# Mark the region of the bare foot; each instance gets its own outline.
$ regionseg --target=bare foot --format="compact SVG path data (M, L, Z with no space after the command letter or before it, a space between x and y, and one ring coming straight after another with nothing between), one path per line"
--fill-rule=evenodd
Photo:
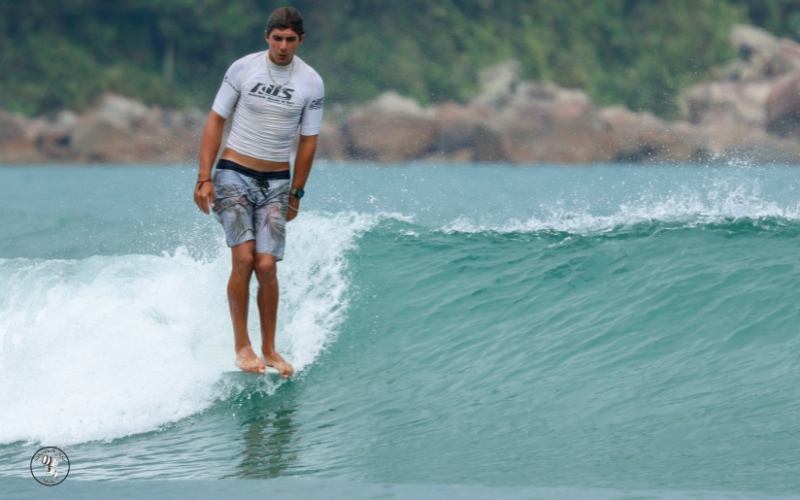
M243 370L243 371L255 374L264 374L266 371L266 367L261 359L254 352L250 346L246 347L237 352L236 362L236 366Z
M275 350L271 352L263 352L264 362L267 366L275 368L283 378L287 378L295 373L292 365L285 361Z

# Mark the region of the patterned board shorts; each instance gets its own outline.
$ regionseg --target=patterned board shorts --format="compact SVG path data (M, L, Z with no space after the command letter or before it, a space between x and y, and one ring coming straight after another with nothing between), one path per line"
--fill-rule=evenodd
M278 261L283 259L285 244L285 230L290 190L290 174L288 170L277 172L260 172L250 169L228 160L219 160L213 178L215 190L214 206L213 210L216 217L221 223L224 229L228 246L233 247L251 240L255 240L256 253L272 254Z

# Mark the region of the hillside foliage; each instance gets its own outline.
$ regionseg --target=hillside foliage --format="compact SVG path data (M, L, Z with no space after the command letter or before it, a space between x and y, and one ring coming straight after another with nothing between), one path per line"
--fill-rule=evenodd
M782 36L797 38L800 24L800 0L434 0L298 0L293 3L305 15L307 38L298 53L324 76L328 103L352 104L368 100L390 88L426 103L450 100L465 102L477 91L479 70L510 58L521 60L525 78L551 80L565 86L583 88L600 104L623 104L635 110L647 109L668 117L676 114L675 97L682 87L708 77L713 67L735 56L727 40L730 25L750 22ZM272 0L28 0L0 2L0 106L29 115L89 107L101 93L110 91L138 98L150 104L207 109L228 65L240 56L265 49L263 30L268 13L284 3Z

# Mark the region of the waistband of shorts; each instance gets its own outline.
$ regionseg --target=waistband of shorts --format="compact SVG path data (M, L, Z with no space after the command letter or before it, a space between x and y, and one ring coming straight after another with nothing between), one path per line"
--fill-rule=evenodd
M286 170L275 172L262 172L251 169L229 160L224 159L220 159L215 167L219 170L231 170L254 179L261 180L271 180L290 179L290 171Z

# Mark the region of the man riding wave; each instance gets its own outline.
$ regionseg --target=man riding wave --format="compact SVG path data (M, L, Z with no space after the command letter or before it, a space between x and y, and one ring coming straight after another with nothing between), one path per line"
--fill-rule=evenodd
M277 262L283 259L285 242L285 223L297 217L314 156L323 113L324 84L318 73L294 54L304 39L303 18L295 8L283 7L270 14L265 33L268 50L244 56L231 65L216 96L203 133L198 178L194 192L194 201L204 213L209 214L211 209L224 228L227 244L231 248L232 266L227 292L235 339L236 365L247 373L265 373L267 365L273 367L285 378L293 374L294 368L274 349L279 293ZM261 357L253 351L247 328L250 280L254 272L259 284L257 299L262 338ZM224 124L232 116L231 132L212 177L212 167L220 148ZM300 136L293 177L290 173L290 151L299 126Z

